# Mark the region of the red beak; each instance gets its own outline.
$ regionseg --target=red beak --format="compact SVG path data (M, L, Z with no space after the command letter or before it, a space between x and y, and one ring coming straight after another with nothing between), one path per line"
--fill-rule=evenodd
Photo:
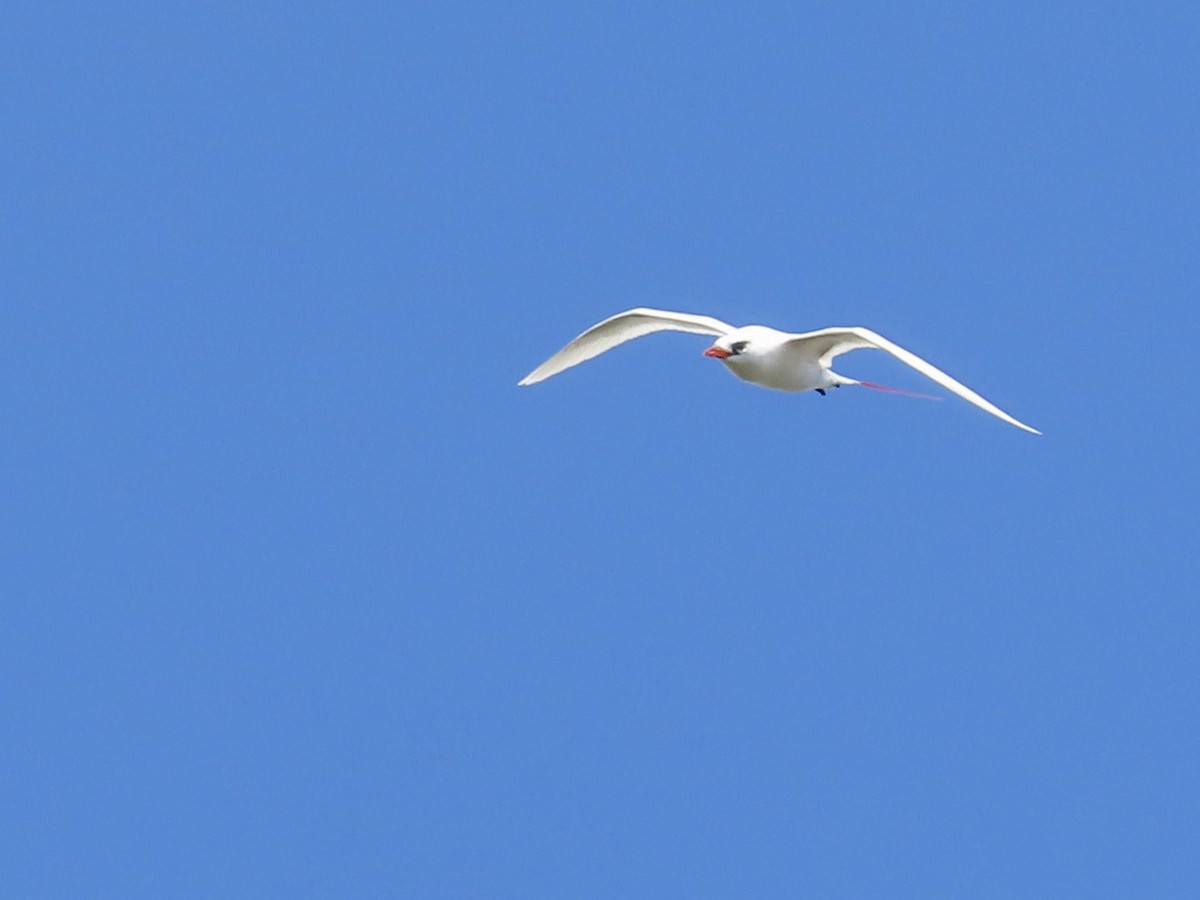
M703 355L707 357L711 357L723 360L731 356L731 352L714 345L703 352Z

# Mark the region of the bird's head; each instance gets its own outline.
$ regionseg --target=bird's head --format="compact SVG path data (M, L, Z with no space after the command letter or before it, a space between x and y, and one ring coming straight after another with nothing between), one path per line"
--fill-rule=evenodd
M738 335L738 331L732 331L728 334L720 337L713 346L704 351L704 355L727 362L746 352L750 347L750 341L746 337Z
M719 359L728 363L736 363L740 357L744 358L752 356L760 350L765 348L767 342L760 339L765 336L753 333L761 326L747 326L732 331L728 334L721 336L714 344L704 351L705 356Z

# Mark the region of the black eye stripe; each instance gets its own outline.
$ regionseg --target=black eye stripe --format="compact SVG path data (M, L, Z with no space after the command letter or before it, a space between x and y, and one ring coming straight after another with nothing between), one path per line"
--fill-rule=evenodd
M731 344L731 350L736 353L740 353L745 349L749 342L747 341L740 341Z

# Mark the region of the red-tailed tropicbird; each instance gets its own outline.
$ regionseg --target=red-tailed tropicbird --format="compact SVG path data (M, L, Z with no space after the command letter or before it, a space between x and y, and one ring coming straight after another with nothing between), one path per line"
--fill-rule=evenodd
M714 344L703 355L721 360L732 373L743 380L766 387L791 392L814 390L824 395L826 390L844 385L860 385L884 390L888 388L839 375L829 368L834 358L848 351L867 348L884 350L948 390L1010 424L1037 435L1041 432L1019 421L933 365L869 329L860 327L828 328L806 333L789 333L759 325L735 327L709 316L642 308L622 312L589 328L521 380L520 385L535 384L630 340L658 331L669 330L717 336Z

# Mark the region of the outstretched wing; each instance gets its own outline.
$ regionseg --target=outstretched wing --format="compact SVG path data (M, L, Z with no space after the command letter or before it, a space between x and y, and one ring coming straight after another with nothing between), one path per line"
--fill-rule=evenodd
M871 348L884 350L948 390L1006 422L1031 433L1042 434L1037 430L1019 421L932 364L874 332L862 327L848 328L831 328L794 336L792 340L818 360L822 366L828 367L835 357L856 349Z
M636 308L613 316L593 326L578 336L561 350L545 361L519 382L520 386L534 384L599 355L627 341L658 331L668 330L719 336L732 331L733 327L712 317L644 308Z

